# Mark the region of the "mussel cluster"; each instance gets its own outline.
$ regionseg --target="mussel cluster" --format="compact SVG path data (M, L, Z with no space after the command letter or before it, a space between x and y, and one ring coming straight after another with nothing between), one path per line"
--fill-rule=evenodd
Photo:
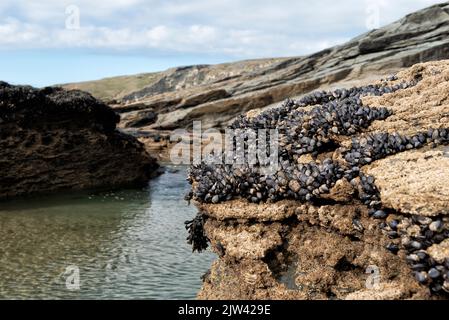
M359 167L349 168L331 159L319 162L301 163L297 160L305 153L314 156L336 145L334 138L340 135L351 135L369 126L373 121L387 118L391 113L387 108L374 108L363 106L361 98L366 95L380 95L414 85L414 83L404 83L393 87L385 85L369 86L331 92L315 92L298 101L288 100L281 107L266 111L252 118L242 116L231 125L231 129L275 129L279 132L279 158L277 170L267 175L260 164L237 163L229 164L212 164L205 162L191 167L189 177L191 183L196 182L196 186L187 197L206 203L217 203L239 197L255 203L266 201L270 202L286 199L309 201L324 193L328 193L336 181L346 176L350 180L359 174ZM245 137L235 140L236 149L242 148L246 150L256 147L250 143L239 145L237 141L245 141ZM352 150L348 152L348 157L353 157ZM311 110L305 110L306 106L311 106Z
M194 252L196 251L201 252L207 249L209 240L204 232L204 223L205 215L199 212L195 218L189 221L185 221L185 226L189 234L187 238L187 243L192 246L192 251Z
M449 257L439 257L437 260L430 255L428 249L432 246L440 243L449 238L449 218L442 216L430 217L414 215L409 217L405 217L393 215L389 219L389 214L382 210L376 210L372 209L369 213L372 218L381 219L380 227L385 235L392 241L385 248L395 254L400 250L405 250L407 254L406 259L411 268L414 273L416 280L423 284L428 285L432 292L437 293L445 292L449 294Z
M440 129L433 129L410 136L401 135L397 133L380 133L370 134L361 138L352 138L352 146L350 150L345 153L345 159L350 165L354 166L365 165L370 163L375 160L381 159L386 157L406 150L417 149L430 144L434 145L447 144L449 141L449 129L442 128Z

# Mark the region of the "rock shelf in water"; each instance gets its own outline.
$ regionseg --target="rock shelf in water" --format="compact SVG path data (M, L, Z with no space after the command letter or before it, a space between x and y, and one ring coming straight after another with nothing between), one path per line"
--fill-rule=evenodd
M204 250L209 243L220 256L205 279L199 298L225 298L310 299L333 298L343 299L362 298L396 299L415 298L445 298L449 289L449 259L447 248L449 225L449 62L444 61L418 65L370 86L365 87L313 93L298 101L288 100L279 108L240 118L230 127L237 128L278 128L280 135L279 170L272 175L264 176L258 166L200 164L192 167L189 178L193 186L188 198L192 198L201 211L192 226L190 239L196 250ZM378 271L380 282L367 283L373 279L366 270Z

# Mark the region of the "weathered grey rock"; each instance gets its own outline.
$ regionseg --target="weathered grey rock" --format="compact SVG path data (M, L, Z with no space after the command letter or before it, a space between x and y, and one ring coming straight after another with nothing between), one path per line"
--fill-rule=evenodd
M288 58L243 61L235 63L208 66L204 65L171 69L161 73L148 75L150 82L142 89L123 95L122 90L118 91L122 102L117 109L121 112L138 109L152 109L159 114L158 121L148 127L160 130L191 126L192 120L201 120L204 128L225 126L238 115L253 109L263 108L288 98L298 96L320 87L354 85L368 82L420 62L449 58L449 3L433 6L409 15L399 21L360 36L344 44L308 56ZM100 83L70 85L71 88L76 87L93 91L98 89ZM126 122L121 125L128 128L132 122ZM138 120L141 114L134 114Z
M125 123L126 126L138 128L150 125L156 122L158 116L156 112L155 113L152 109L148 109L146 110L131 112L125 115L122 120L122 123Z

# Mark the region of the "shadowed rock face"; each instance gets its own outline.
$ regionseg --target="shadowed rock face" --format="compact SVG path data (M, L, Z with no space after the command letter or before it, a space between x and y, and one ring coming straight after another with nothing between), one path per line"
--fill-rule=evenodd
M25 86L12 86L4 82L0 84L0 199L21 195L50 192L66 189L79 189L103 187L112 187L146 183L156 166L155 160L148 155L141 143L135 139L116 130L116 125L120 118L113 110L86 93L79 91L68 91L58 88L46 88L41 90Z
M147 85L141 89L118 96L120 103L116 106L121 113L125 113L127 121L121 123L122 127L133 127L136 122L141 129L170 130L181 127L190 127L193 120L201 120L205 130L211 127L225 127L238 115L252 109L263 108L286 99L301 95L318 88L364 84L417 63L449 58L449 3L433 6L409 15L397 22L357 37L345 44L328 49L309 56L288 58L253 60L234 63L208 66L204 65L171 69L156 75L152 74ZM150 109L158 114L158 120L143 127L139 123L139 119L146 116L136 111ZM82 88L88 90L93 84L70 84L71 88Z
M21 125L31 125L41 121L45 122L49 119L70 119L81 122L94 123L102 130L106 132L110 132L114 131L120 118L113 110L90 95L80 91L67 91L60 88L52 88L50 87L39 90L29 86L13 86L1 81L0 86L0 116L4 122L15 122Z
M232 126L242 128L277 125L281 133L283 124L292 129L285 135L292 138L280 143L281 166L273 175L265 176L258 166L218 165L202 164L191 169L192 196L201 212L196 219L203 225L195 227L196 247L203 250L208 243L219 256L204 279L203 287L198 296L202 299L447 299L449 295L449 167L448 163L449 147L449 60L414 65L386 81L379 81L369 87L313 93L298 101L289 101L281 107L257 113L251 112L237 120ZM332 140L333 149L319 149L319 142ZM342 110L356 105L360 108L348 117ZM387 110L383 117L376 117L375 111ZM347 122L361 126L352 128ZM368 118L357 118L365 114Z

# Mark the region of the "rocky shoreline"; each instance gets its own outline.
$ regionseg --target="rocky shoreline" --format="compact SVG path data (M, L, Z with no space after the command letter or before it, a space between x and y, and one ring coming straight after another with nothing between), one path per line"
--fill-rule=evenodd
M288 98L299 97L313 90L366 85L386 75L400 71L417 63L449 58L449 4L443 3L413 13L394 23L361 35L343 44L306 56L252 60L216 65L199 65L174 68L160 73L136 76L136 83L146 82L143 88L135 88L123 93L123 78L99 80L95 82L66 85L70 88L76 88L89 91L106 101L113 99L111 106L123 116L120 126L126 130L157 131L172 130L178 128L190 128L193 120L201 120L204 129L227 127L240 115L254 109L265 108L279 103ZM103 86L111 87L111 81L120 89L113 95L106 89L97 91Z
M28 86L13 86L4 82L0 84L0 200L18 196L53 192L61 190L76 190L98 188L112 188L145 184L159 165L147 152L142 143L133 137L120 132L115 128L121 118L111 108L84 92L76 90L69 91L59 88L36 89Z
M190 177L193 188L188 198L193 198L201 213L186 225L190 232L189 240L199 252L209 245L220 257L205 276L203 288L197 297L204 299L422 299L447 298L449 290L449 191L447 187L449 180L449 60L416 65L394 76L365 87L313 93L298 101L288 100L282 107L243 117L231 124L235 128L278 128L280 132L280 169L271 178L261 174L261 165L252 168L232 165L201 165L192 167Z
M112 78L89 82L68 84L63 87L71 89L79 89L89 92L96 97L105 101L122 117L119 126L121 130L138 138L146 147L149 152L163 162L169 161L169 153L172 146L169 137L171 131L179 128L191 130L193 121L201 121L203 129L224 129L234 122L238 116L249 111L258 112L262 109L272 108L288 98L298 99L312 91L320 89L333 90L340 87L365 86L381 78L409 67L417 63L445 59L449 59L449 4L442 3L414 12L391 24L361 35L343 44L306 56L248 60L215 65L196 65L173 68L160 72Z

